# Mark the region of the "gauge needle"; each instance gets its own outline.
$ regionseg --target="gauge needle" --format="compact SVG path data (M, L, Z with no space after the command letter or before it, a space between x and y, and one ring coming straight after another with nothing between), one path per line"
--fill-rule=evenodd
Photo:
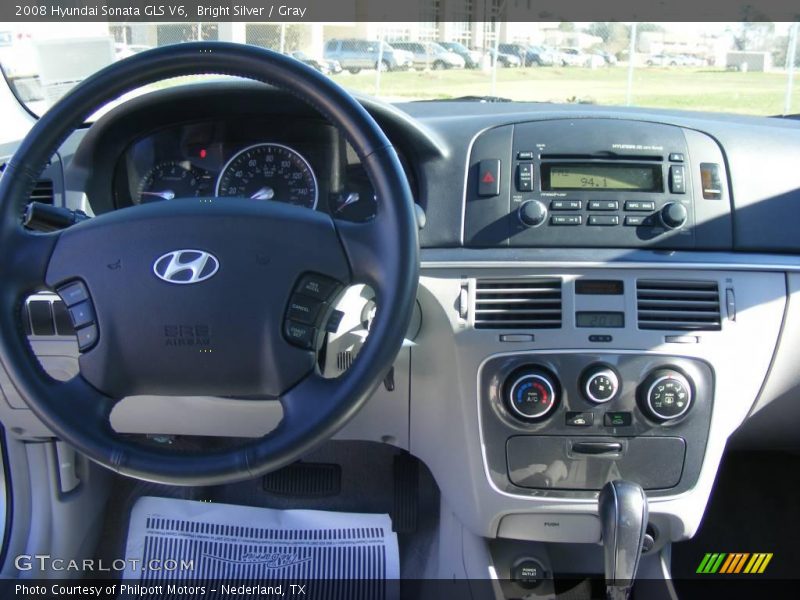
M171 200L175 198L175 192L171 190L165 190L163 191L155 192L145 191L141 192L142 197L143 196L147 195L160 197L165 200Z
M263 200L270 200L274 197L275 193L273 189L266 186L259 189L258 191L251 195L250 199Z
M359 194L355 192L349 194L341 204L337 207L336 212L340 212L343 209L349 205L356 203L360 200Z

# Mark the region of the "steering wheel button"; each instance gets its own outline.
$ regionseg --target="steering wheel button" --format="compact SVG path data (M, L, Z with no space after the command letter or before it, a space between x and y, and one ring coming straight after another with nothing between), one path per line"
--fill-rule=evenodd
M296 288L296 292L315 299L323 301L328 300L339 285L337 281L321 275L315 274L306 274L301 279Z
M324 303L318 301L300 294L294 294L290 300L287 312L287 318L294 321L307 324L316 324L320 313Z
M296 322L287 320L285 324L284 331L288 341L294 345L307 349L313 349L316 332L315 328L306 324Z
M94 315L94 311L90 301L85 301L69 308L69 312L74 328L78 329L94 322L95 318Z
M91 324L77 331L77 339L79 348L82 352L87 350L94 346L97 341L98 335L97 325Z
M79 281L77 281L62 287L57 290L57 292L64 302L67 307L71 307L81 302L83 302L89 299L88 291L83 283Z

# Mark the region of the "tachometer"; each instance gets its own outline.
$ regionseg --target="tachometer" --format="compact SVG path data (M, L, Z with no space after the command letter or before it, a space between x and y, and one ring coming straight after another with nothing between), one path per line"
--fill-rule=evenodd
M211 195L213 181L210 175L206 170L193 166L187 161L169 161L158 164L145 174L138 186L135 202L141 203Z
M259 200L271 200L290 203L312 209L316 208L318 196L318 187L315 174L306 159L297 152L289 147L273 143L263 143L245 148L233 156L224 167L217 182L216 195L224 197L241 197Z

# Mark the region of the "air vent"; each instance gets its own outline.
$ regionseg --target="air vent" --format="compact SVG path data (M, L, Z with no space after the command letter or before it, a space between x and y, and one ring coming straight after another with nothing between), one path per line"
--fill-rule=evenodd
M30 196L29 201L35 201L51 205L54 205L54 185L52 180L48 179L38 180ZM0 164L0 176L5 170L7 163L5 161Z
M345 350L337 353L336 359L337 369L340 373L348 370L351 366L354 359L353 353L349 350Z
M42 179L37 182L30 196L29 200L51 205L54 205L54 188L52 180Z
M562 319L562 283L560 279L509 279L505 280L478 280L476 284L474 319L476 329L552 329L561 327Z
M659 330L721 330L720 300L717 281L674 281L640 280L637 283L637 297L638 325L640 329Z

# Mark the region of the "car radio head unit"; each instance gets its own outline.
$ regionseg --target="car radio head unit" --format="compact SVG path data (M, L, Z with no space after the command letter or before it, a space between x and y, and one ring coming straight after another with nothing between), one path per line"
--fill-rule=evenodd
M730 202L724 190L724 162L719 146L707 135L675 126L639 121L621 121L613 119L559 119L521 123L495 128L482 133L473 143L468 176L464 225L464 244L477 247L503 246L633 248L639 247L728 249L731 244ZM703 236L697 234L702 223Z

